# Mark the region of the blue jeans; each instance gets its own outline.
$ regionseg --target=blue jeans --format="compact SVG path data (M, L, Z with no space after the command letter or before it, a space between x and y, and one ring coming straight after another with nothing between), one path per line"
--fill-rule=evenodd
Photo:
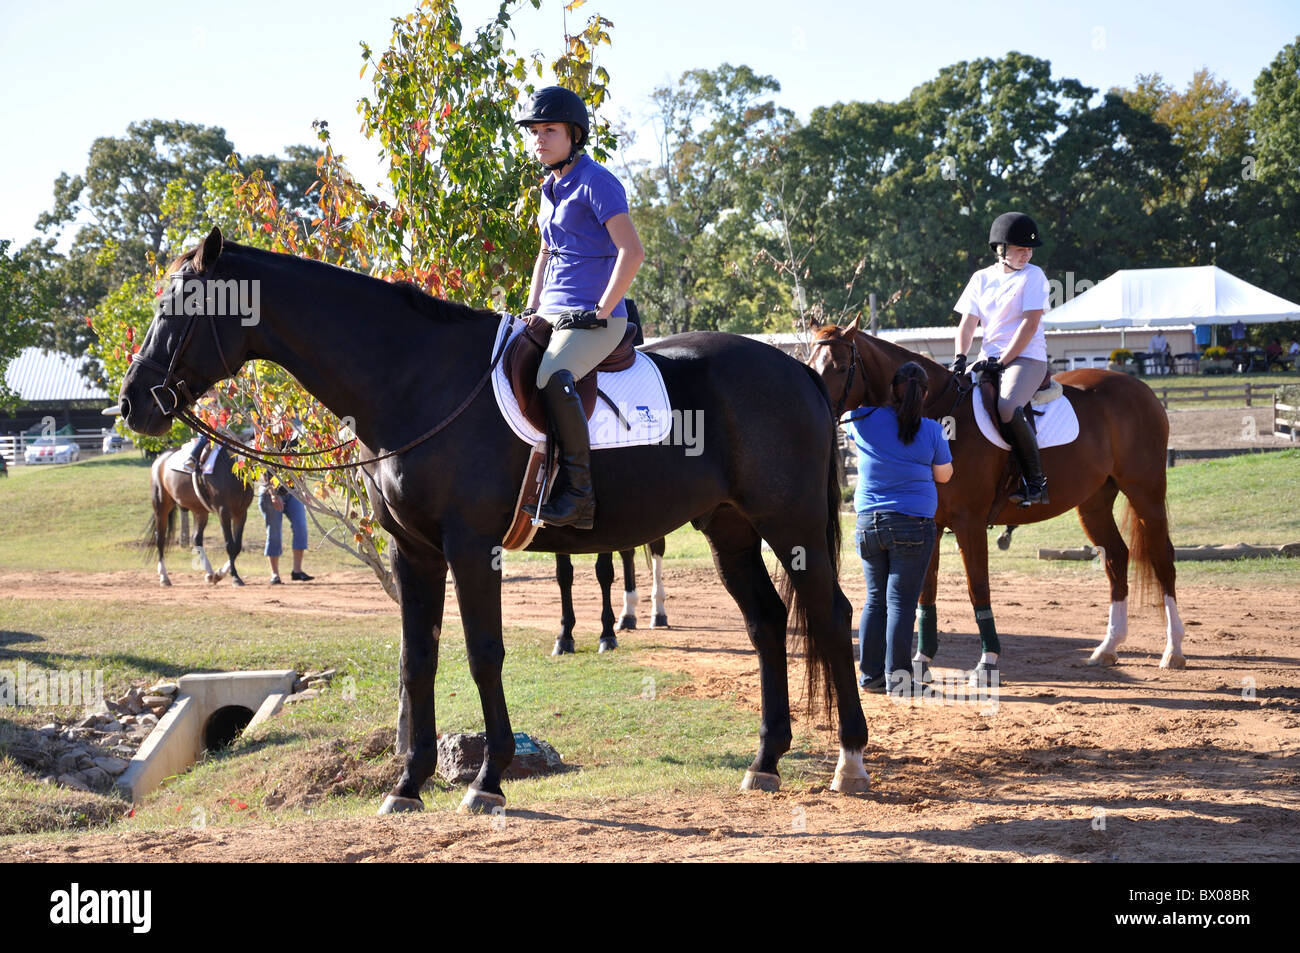
M864 680L872 680L902 669L911 672L911 647L917 604L936 540L936 527L933 519L906 515L890 511L858 513L855 539L865 575L867 594L859 625L860 671Z
M282 498L284 506L283 512L277 511L274 507L271 497L274 490L258 493L258 505L266 521L266 541L263 555L270 557L279 557L282 553L281 529L283 517L288 516L292 532L292 549L304 551L307 547L307 523L305 507L297 498L291 495Z

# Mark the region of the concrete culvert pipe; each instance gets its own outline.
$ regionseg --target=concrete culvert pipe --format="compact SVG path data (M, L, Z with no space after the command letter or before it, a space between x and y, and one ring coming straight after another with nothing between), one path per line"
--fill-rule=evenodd
M216 710L208 719L203 732L204 747L210 751L217 751L229 747L251 720L254 713L249 708L239 705L227 705Z

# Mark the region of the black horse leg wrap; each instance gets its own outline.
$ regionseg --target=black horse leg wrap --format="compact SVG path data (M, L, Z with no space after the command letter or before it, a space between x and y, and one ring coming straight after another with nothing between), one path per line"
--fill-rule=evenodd
M937 616L937 609L935 604L919 604L917 613L918 637L918 652L932 660L937 656L938 647Z
M974 606L976 619L981 641L982 652L1000 653L1000 644L995 624L993 612L990 605Z

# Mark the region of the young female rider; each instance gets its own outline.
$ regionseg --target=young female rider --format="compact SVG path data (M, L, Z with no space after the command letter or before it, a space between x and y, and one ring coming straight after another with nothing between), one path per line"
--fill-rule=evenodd
M627 321L624 297L645 255L629 215L625 192L618 179L581 152L589 136L588 110L579 96L555 85L537 91L516 123L527 130L536 157L551 174L543 181L539 224L542 244L534 269L528 305L552 323L554 331L535 378L559 444L561 470L550 498L537 515L530 506L524 509L549 525L591 529L596 507L590 477L588 428L575 384L611 352L622 339Z
M854 501L857 520L855 535L868 593L859 624L860 686L869 691L895 691L910 678L920 680L922 673L909 671L909 656L917 604L936 540L937 482L948 482L953 471L951 454L939 422L923 416L928 377L920 365L909 361L899 368L892 379L889 405L856 410L845 425L859 452L859 479Z
M1002 369L997 411L1008 432L1025 479L1025 488L1012 494L1010 500L1024 505L1049 503L1046 480L1042 471L1036 437L1024 415L1023 408L1041 384L1047 371L1047 352L1041 321L1049 299L1048 281L1040 268L1029 263L1033 248L1042 245L1037 226L1027 214L1006 213L996 218L990 230L989 243L999 261L974 274L953 309L963 315L955 337L956 359L952 367L954 372L963 373L976 324L984 325L980 358L1000 363Z

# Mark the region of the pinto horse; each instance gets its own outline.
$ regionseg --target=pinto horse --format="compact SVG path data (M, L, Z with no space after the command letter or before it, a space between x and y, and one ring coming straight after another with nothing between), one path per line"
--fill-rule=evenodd
M1000 524L1008 527L1046 520L1074 508L1089 539L1103 550L1111 597L1107 634L1090 656L1089 665L1116 665L1118 646L1127 638L1128 562L1131 555L1138 568L1139 592L1154 581L1164 598L1167 642L1160 667L1183 668L1183 626L1176 605L1174 551L1169 535L1166 502L1166 453L1169 421L1160 402L1145 384L1126 374L1097 370L1077 370L1056 375L1079 418L1080 436L1071 443L1041 450L1041 461L1050 486L1050 504L1022 507L1009 501L1004 478L1009 452L991 444L978 430L971 397L980 392L958 389L955 375L936 362L856 329L856 320L846 328L825 325L815 332L810 364L821 375L838 410L887 404L889 385L898 366L913 360L925 369L929 383L925 414L936 419L952 416L954 437L950 442L954 468L951 481L938 485L937 527L952 529L959 545L984 651L1000 651L990 602L987 527ZM932 659L938 647L935 605L940 548L936 545L919 602L918 623L921 652ZM1129 499L1131 551L1113 517L1113 503L1121 491Z
M158 554L157 569L161 586L171 586L164 560L166 545L177 510L184 509L195 515L194 545L207 581L215 585L228 573L236 586L245 585L235 566L235 560L242 550L242 538L248 510L255 491L233 472L230 455L225 448L217 447L218 455L212 474L191 474L170 469L168 464L177 450L163 451L151 465L151 500L153 513L148 532ZM217 515L222 528L228 560L222 569L213 571L204 547L203 536L210 512Z
M598 644L598 653L618 648L617 632L637 629L636 609L639 599L636 582L635 549L621 550L624 580L624 606L616 627L611 595L615 572L611 553L598 554L595 565L595 574L602 591L601 633ZM556 579L561 592L561 630L553 649L552 655L572 654L576 651L573 632L576 621L572 599L574 572L571 556L556 553ZM662 561L665 551L665 540L661 538L649 543L646 548L652 563L652 628L667 628L668 623L664 605L664 591L662 577Z
M514 436L490 396L482 395L493 368L497 315L429 297L411 285L387 282L314 261L228 242L217 229L172 265L171 286L183 303L163 298L147 335L122 384L122 418L136 432L158 435L214 382L233 375L249 359L265 359L281 365L334 414L353 418L367 488L378 522L393 537L392 564L402 612L402 684L409 701L399 732L409 739L402 775L379 811L421 810L420 789L436 768L437 742L434 689L448 569L454 579L471 673L479 691L486 733L485 758L460 807L487 812L506 803L500 780L515 751L503 684L501 541L508 528L531 448ZM867 732L856 685L849 626L852 607L838 586L839 512L835 425L826 388L812 370L772 347L726 333L690 333L663 340L645 350L662 374L673 406L703 415L702 453L687 455L677 417L668 439L659 444L602 450L591 455L598 504L593 530L544 526L529 545L534 552L612 552L654 541L689 520L707 536L722 583L737 602L760 661L762 711L758 751L741 787L776 788L779 758L791 745L786 639L788 618L806 638L809 703L835 702L841 750L831 789L860 792L869 784L861 760ZM216 281L258 282L261 310L254 321L212 313ZM791 597L788 609L769 578L760 549L765 539L784 567Z

